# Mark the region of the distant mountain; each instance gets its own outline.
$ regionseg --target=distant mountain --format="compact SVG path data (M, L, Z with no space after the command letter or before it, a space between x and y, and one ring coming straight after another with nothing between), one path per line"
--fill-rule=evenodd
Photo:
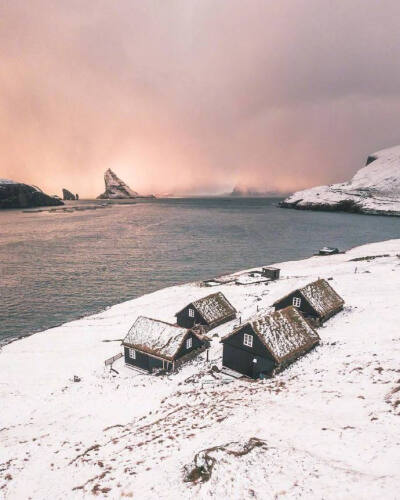
M123 181L109 168L104 174L105 188L105 192L98 196L97 199L116 199L135 198L139 196L137 192L133 190Z
M0 209L21 208L28 208L42 206L50 206L65 205L61 200L48 195L42 192L40 188L11 180L7 179L0 179Z
M324 186L320 186L297 192L293 194L280 203L280 207L308 210L341 211L377 215L393 215L400 216L400 146L390 148L379 151L368 156L365 166L359 170L349 182Z
M276 197L283 196L283 194L275 191L261 191L257 188L249 187L241 185L236 185L233 190L229 195L235 197Z

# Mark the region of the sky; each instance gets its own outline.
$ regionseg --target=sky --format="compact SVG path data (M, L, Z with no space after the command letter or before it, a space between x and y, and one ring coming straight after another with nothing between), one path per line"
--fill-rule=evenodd
M142 193L208 194L230 191L237 184L264 191L290 192L301 188L347 180L363 165L368 153L400 143L400 2L394 0L98 0L91 2L80 0L4 0L0 1L0 177L38 185L50 194L60 194L63 187L86 197L96 196L104 190L103 173L111 167L131 188Z

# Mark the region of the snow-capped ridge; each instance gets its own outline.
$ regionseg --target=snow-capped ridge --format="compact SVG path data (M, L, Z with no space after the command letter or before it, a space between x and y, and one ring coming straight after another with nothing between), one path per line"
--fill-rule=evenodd
M285 208L308 209L331 211L342 211L380 215L393 215L400 216L400 145L379 151L369 155L365 166L358 170L351 180L347 182L325 186L320 186L296 192L279 204Z

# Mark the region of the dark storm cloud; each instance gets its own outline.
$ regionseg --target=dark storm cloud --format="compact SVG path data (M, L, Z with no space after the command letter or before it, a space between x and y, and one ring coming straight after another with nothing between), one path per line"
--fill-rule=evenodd
M394 1L365 1L291 0L276 1L200 0L131 0L86 2L80 1L3 1L0 8L0 148L2 159L0 175L38 184L55 193L65 186L90 197L102 191L102 173L110 166L136 190L163 192L212 192L228 190L237 182L266 189L291 190L314 184L344 180L353 174L371 151L400 142L400 68L397 62L400 48L399 20L400 4Z

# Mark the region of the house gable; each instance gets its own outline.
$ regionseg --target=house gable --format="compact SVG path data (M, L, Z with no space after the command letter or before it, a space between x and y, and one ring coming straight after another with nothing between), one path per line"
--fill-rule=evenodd
M190 303L180 311L176 315L177 320L177 324L185 328L190 328L197 324L207 325L207 323L193 304L194 303ZM190 310L193 311L193 315L191 315Z
M186 336L185 336L181 345L176 354L175 359L178 359L192 351L193 351L202 347L205 345L205 341L200 339L200 338L191 331L189 331ZM191 342L191 346L189 348L187 345L187 341Z
M254 331L250 323L246 323L241 327L237 329L234 333L222 339L221 342L228 345L235 347L259 356L273 359L271 354L255 332ZM244 335L251 335L253 338L253 343L252 348L245 344L244 339Z
M277 311L285 308L289 306L293 306L302 312L305 316L318 317L320 316L318 314L308 301L303 295L300 290L295 290L278 301L274 302L275 310ZM295 305L294 299L300 300L300 305Z

